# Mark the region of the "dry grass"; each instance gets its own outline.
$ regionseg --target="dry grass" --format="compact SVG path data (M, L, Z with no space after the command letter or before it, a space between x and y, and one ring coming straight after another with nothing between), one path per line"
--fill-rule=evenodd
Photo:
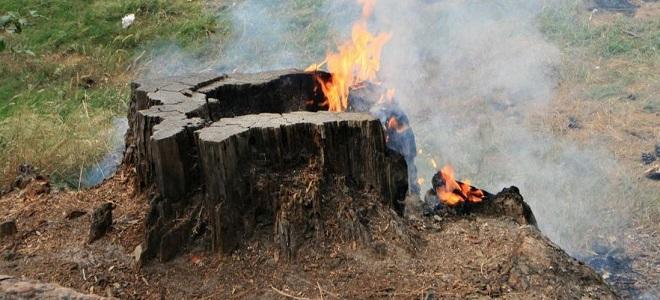
M109 135L112 129L112 112L108 110L98 109L91 110L83 104L64 118L56 114L40 114L25 108L0 122L0 160L2 164L0 168L5 176L0 177L0 184L5 185L9 183L18 165L28 163L38 167L45 174L49 174L56 179L64 180L66 179L75 180L75 175L108 152Z
M544 30L563 49L565 61L560 70L560 83L550 113L540 122L554 134L581 144L596 142L607 147L619 164L620 170L614 170L631 180L624 189L635 201L627 200L636 205L640 221L651 221L660 219L660 197L657 193L658 183L644 178L642 174L647 167L642 165L640 158L642 152L653 152L655 144L660 143L660 72L660 22L660 3L637 3L642 6L634 17L611 13L590 13L570 5L544 15L542 19ZM569 116L578 119L581 129L571 129L567 127Z

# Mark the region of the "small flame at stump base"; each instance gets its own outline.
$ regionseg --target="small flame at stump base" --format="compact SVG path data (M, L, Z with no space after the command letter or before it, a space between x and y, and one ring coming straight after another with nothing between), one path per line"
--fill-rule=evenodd
M483 191L470 185L470 181L461 182L456 180L454 174L454 169L449 165L445 165L432 179L433 188L441 204L448 206L456 206L465 203L481 203L485 198L487 194Z

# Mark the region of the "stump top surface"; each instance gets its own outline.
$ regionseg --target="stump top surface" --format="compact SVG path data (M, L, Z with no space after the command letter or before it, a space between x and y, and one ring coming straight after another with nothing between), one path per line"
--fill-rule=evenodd
M297 124L304 124L323 125L328 123L345 122L379 122L376 118L366 113L343 112L339 113L322 111L318 112L312 112L301 111L282 114L267 113L247 115L231 118L223 118L207 127L197 131L200 140L209 141L221 141L229 137L254 128L277 128Z

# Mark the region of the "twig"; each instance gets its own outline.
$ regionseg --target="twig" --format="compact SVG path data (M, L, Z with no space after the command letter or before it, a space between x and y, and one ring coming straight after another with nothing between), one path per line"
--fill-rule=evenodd
M322 300L324 300L323 293L323 291L321 287L319 282L317 282L318 290L319 288L320 298Z
M271 287L274 291L283 296L294 299L301 300L311 300L313 299L307 298L294 296L286 293L278 289L271 285Z

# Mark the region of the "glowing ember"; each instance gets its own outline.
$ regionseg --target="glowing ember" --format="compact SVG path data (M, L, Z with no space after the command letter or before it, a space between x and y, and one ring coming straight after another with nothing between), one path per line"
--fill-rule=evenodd
M455 206L465 202L474 203L480 203L484 198L484 192L471 186L469 181L464 182L456 181L453 168L446 164L439 172L439 174L443 184L436 187L436 193L441 203L448 206Z
M328 106L330 111L345 111L348 107L348 97L350 88L362 82L366 81L377 82L377 74L380 69L380 61L382 49L385 43L387 43L392 36L388 33L381 33L375 36L369 32L367 26L367 20L374 8L375 0L357 0L362 6L362 16L352 27L351 39L339 46L337 52L328 54L325 60L318 64L314 64L307 68L307 71L311 71L316 70L327 63L327 69L332 75L331 79L327 81L318 78L323 92L326 97Z
M391 116L388 120L387 123L387 127L389 130L393 130L399 133L401 133L407 130L408 128L408 126L407 125L400 122L399 121L395 116Z

